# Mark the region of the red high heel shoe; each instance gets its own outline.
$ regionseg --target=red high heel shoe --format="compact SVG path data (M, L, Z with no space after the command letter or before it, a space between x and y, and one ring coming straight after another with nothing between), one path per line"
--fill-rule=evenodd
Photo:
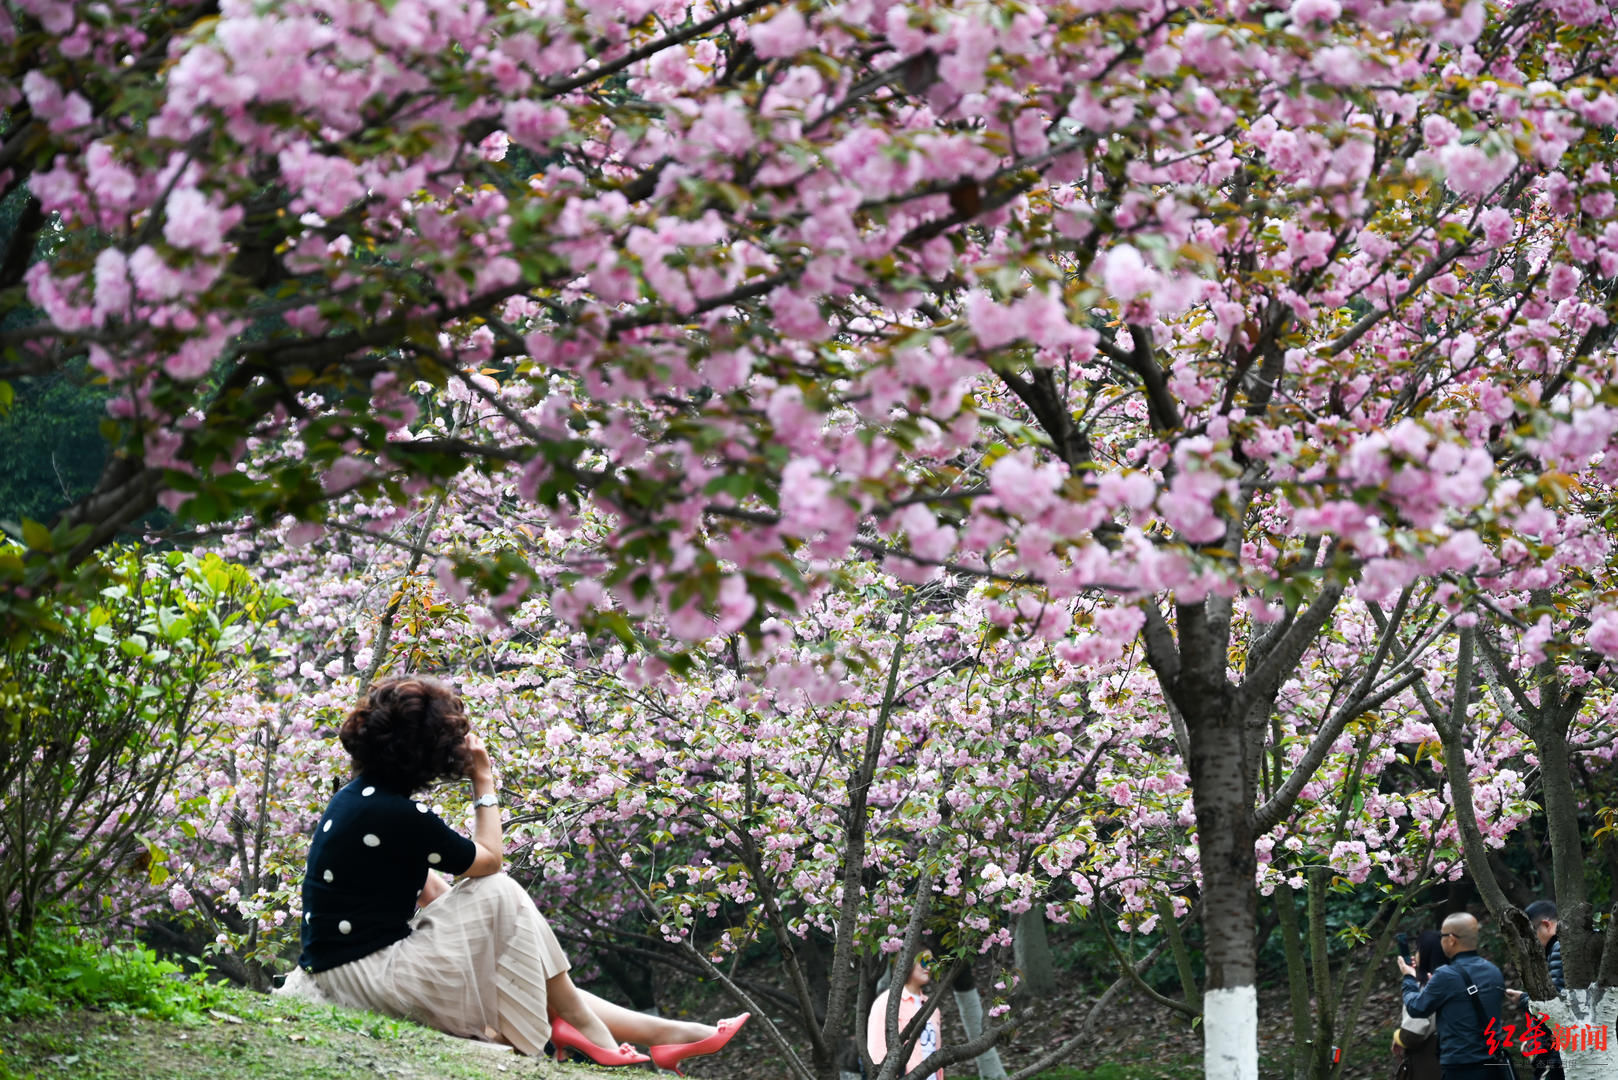
M686 1058L714 1053L723 1048L751 1016L745 1012L736 1017L720 1020L717 1025L718 1031L712 1036L692 1043L655 1045L649 1048L650 1059L658 1070L672 1069L678 1076L683 1076L678 1063Z
M650 1060L647 1056L639 1053L628 1043L621 1044L617 1050L602 1048L587 1039L569 1022L558 1016L551 1019L552 1032L551 1041L556 1049L558 1061L562 1060L565 1050L574 1050L583 1054L596 1064L606 1066L615 1066L637 1064Z

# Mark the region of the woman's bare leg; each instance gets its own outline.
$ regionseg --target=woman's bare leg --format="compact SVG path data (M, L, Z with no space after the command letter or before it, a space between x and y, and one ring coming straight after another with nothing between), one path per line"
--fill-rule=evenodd
M606 1024L613 1039L645 1046L693 1042L712 1036L718 1029L710 1025L671 1020L631 1010L601 998L585 990L574 988L575 992L587 1003L592 1012Z
M567 973L563 972L545 981L549 1011L567 1020L589 1041L604 1049L616 1049L620 1041L593 1009L593 996L575 987Z

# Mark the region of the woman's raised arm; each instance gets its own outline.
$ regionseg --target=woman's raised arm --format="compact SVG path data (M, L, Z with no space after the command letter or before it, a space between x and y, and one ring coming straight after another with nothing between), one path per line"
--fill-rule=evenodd
M496 795L492 763L483 740L475 734L468 734L467 745L471 753L468 775L472 782L475 807L475 820L472 838L478 849L476 857L464 877L481 877L499 873L503 865L503 836L498 803L492 799L480 804L484 797Z

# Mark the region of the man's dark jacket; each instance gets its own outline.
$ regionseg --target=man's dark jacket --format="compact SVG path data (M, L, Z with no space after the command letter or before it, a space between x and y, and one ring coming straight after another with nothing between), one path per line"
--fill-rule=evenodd
M1565 990L1564 971L1559 941L1559 937L1552 937L1546 948L1547 959L1554 985L1558 991Z
M1564 972L1559 939L1553 936L1545 947L1546 956L1555 988L1560 991L1565 989ZM1562 1061L1559 1053L1553 1050L1541 1055L1536 1055L1532 1060L1534 1076L1558 1078L1562 1075Z
M1452 1067L1487 1063L1491 1057L1485 1033L1488 1018L1494 1018L1496 1039L1504 1039L1504 1028L1500 1023L1505 987L1499 968L1472 950L1454 955L1448 964L1438 968L1422 988L1412 976L1405 976L1403 987L1403 1004L1412 1017L1435 1015L1441 1067ZM1469 996L1464 972L1478 988L1477 998L1484 1016L1482 1023Z

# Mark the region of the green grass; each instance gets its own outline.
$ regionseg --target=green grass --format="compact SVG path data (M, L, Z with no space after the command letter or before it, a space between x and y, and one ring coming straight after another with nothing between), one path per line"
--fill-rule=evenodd
M0 1080L126 1080L135 1076L170 1080L375 1080L380 1077L420 1080L496 1080L539 1077L580 1080L599 1073L591 1066L565 1065L493 1051L410 1023L339 1008L306 1005L238 989L217 989L214 1006L198 1015L168 1020L77 1008L15 1020L0 1028Z
M216 1003L220 991L200 972L188 975L180 965L159 958L150 950L133 944L108 946L86 933L53 923L40 926L27 952L9 964L0 963L0 1014L13 1019L54 1016L75 1008L89 1008L109 1012L164 1019L192 1019Z
M585 1077L594 1069L523 1058L503 1050L449 1037L416 1024L359 1011L301 1003L207 982L205 973L188 974L179 966L135 945L109 946L59 922L42 926L25 956L0 965L0 1040L0 1080L125 1080L136 1076L173 1080L335 1080L386 1077L456 1080L503 1080L508 1077Z

